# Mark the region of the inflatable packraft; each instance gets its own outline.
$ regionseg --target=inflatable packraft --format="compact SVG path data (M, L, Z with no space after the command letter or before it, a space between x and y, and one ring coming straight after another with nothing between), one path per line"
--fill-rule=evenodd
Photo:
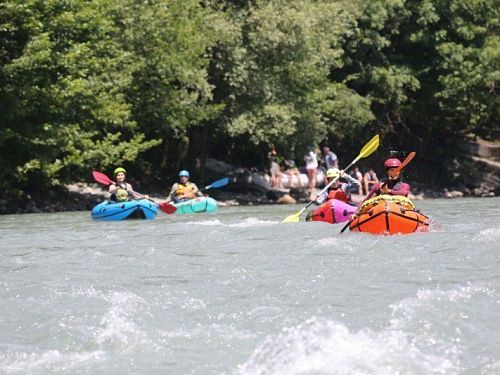
M156 217L159 205L154 202L144 199L139 200L135 200L119 203L111 201L105 201L99 204L92 209L91 214L92 219L100 221L112 221L128 219L153 219Z
M360 214L356 217L352 218L349 224L349 229L354 232L364 232L374 234L390 235L401 234L405 234L428 231L429 222L429 218L416 210L414 205L408 198L401 196L381 195L366 201L360 208Z
M329 223L334 224L345 222L349 220L352 215L356 210L357 207L348 204L343 201L335 199L330 199L315 209L314 211L307 215L306 220L309 221L316 221Z
M174 214L189 214L196 213L213 212L218 209L218 205L216 201L212 198L208 197L196 197L198 198L191 199L187 201L174 204L177 209Z

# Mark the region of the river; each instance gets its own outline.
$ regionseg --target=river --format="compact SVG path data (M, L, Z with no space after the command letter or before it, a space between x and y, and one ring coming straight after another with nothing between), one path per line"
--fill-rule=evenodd
M430 233L385 237L354 233L338 234L340 227L321 223L280 224L280 220L302 206L223 207L216 215L181 216L160 214L154 221L92 222L89 212L0 216L0 374L414 374L500 374L500 198L416 201L417 207L434 220Z

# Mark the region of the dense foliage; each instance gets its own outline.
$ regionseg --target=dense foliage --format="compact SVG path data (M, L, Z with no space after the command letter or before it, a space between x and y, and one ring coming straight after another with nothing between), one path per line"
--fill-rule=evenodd
M243 165L262 165L270 145L298 159L311 144L331 143L340 155L352 156L375 132L381 133L387 147L415 147L424 155L443 155L443 150L435 145L473 133L487 138L499 136L500 103L497 94L500 79L499 0L211 0L5 0L0 3L0 189L2 195L20 195L31 189L42 189L68 181L89 180L89 170L109 170L119 164L133 169L134 173L162 181L180 167L192 167L210 156Z

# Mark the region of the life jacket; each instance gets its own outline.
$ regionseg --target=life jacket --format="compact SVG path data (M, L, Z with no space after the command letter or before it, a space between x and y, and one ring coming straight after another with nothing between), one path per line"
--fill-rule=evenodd
M130 199L130 195L127 189L121 188L123 187L118 187L118 188L113 195L114 200L118 202L124 202L129 200Z
M385 183L388 189L391 190L400 191L402 187L402 185L409 185L403 182L398 178L399 179L390 180L392 179L386 179L379 183L378 190L377 188L376 193L377 195L386 194L392 195L394 194L390 191L387 193L383 193L380 188L380 185L381 187L383 183Z
M175 192L176 197L181 197L185 195L190 195L193 199L195 196L194 192L195 192L194 184L190 182L187 182L186 185L181 184L177 182L177 188Z
M344 191L344 190L339 187L340 188L330 190L328 194L328 199L334 199L342 201L346 203L349 203L349 198Z
M398 190L401 188L401 184L402 184L401 180L399 178L394 180L388 179L386 179L385 182L386 183L388 188L392 190L392 189L397 190Z

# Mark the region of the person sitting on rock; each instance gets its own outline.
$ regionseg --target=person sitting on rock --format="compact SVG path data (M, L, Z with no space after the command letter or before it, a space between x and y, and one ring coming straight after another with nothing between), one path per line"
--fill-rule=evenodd
M195 184L189 181L190 175L187 170L181 170L179 173L179 182L173 184L171 190L167 199L167 202L173 201L174 203L178 203L186 201L194 198L204 196Z
M371 168L364 174L363 179L364 190L365 194L369 194L368 193L375 184L379 183L379 180L373 168Z
M361 195L363 194L363 190L362 186L363 182L363 175L361 171L360 171L358 167L354 167L350 174L353 178L357 180L360 186L358 191L357 194Z
M131 200L140 199L144 197L147 199L150 199L148 195L143 196L135 192L134 191L131 184L125 181L126 177L126 171L123 167L119 167L114 170L114 175L116 182L113 182L109 187L109 191L111 194L111 200L117 202L125 202Z
M345 173L344 171L337 168L332 168L327 171L326 176L326 184L329 184L332 180L337 179L316 201L319 205L320 204L327 200L334 199L342 201L349 204L352 204L351 199L351 194L359 191L360 185L358 181L350 175Z
M301 175L299 170L296 165L294 160L292 159L286 159L284 162L286 169L284 173L288 175L289 177L289 187L291 188L295 187L293 185L293 176L296 176L298 183L298 187L303 188L304 188L304 186L301 181Z

